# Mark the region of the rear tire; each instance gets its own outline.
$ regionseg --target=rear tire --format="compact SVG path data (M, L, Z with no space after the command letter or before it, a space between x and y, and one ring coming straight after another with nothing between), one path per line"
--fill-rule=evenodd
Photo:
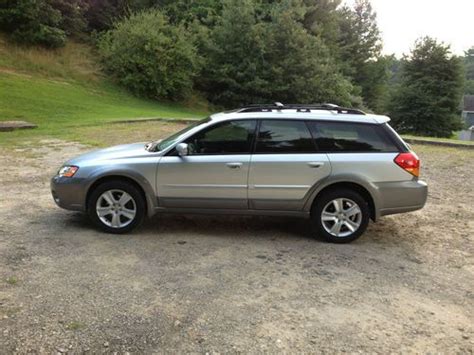
M108 233L119 234L127 233L141 224L144 218L146 209L145 199L140 191L132 184L125 181L116 180L102 183L93 190L88 201L87 211L90 218L94 224L102 230Z
M370 215L370 210L367 201L356 191L349 189L333 189L322 193L314 203L311 213L311 218L313 227L318 235L322 236L326 241L334 243L348 243L354 241L362 235L368 226Z

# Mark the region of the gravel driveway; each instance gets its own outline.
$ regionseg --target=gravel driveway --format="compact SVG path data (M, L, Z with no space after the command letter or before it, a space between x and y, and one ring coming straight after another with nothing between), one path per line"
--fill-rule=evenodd
M430 185L430 199L424 210L409 214L387 217L370 226L363 237L350 245L332 245L313 238L305 221L290 218L254 217L205 217L157 216L130 235L114 236L95 231L83 215L56 208L49 193L49 178L64 160L87 149L71 143L50 140L30 150L0 148L0 353L39 353L100 353L265 352L411 352L472 353L474 346L474 274L473 251L474 227L474 151L422 146L415 147L424 163L423 175Z

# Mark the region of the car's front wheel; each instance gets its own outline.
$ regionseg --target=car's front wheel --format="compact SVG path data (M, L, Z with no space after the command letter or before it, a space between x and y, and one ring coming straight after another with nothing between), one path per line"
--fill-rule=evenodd
M128 232L139 225L142 222L145 215L145 201L140 191L132 184L121 180L105 182L96 187L91 194L88 203L88 213L91 219L98 227L106 232L119 234Z
M368 225L370 214L368 203L358 192L348 189L335 189L324 192L315 203L311 214L312 222L317 234L323 236L327 241L337 243L345 243L350 242L358 238L366 229Z

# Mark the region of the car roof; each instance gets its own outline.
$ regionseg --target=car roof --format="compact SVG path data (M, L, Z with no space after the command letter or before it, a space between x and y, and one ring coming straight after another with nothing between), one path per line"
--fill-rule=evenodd
M383 115L367 114L362 114L342 113L331 110L320 110L308 112L302 112L296 109L282 109L280 110L276 110L261 112L242 112L236 111L224 112L211 115L210 117L212 121L222 121L240 119L288 119L311 120L318 120L342 122L351 122L362 123L381 124L390 121L389 117Z

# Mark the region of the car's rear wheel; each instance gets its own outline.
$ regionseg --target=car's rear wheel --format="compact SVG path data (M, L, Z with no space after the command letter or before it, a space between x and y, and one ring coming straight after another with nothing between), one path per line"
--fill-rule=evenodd
M98 227L106 232L119 234L128 232L139 225L142 222L145 215L145 201L141 193L133 184L123 181L109 181L99 185L91 193L88 203L88 213L91 219Z
M322 193L318 198L313 207L311 215L312 222L317 234L322 236L326 241L337 243L348 243L360 237L367 228L370 216L370 210L367 202L358 192L348 189L334 189Z

